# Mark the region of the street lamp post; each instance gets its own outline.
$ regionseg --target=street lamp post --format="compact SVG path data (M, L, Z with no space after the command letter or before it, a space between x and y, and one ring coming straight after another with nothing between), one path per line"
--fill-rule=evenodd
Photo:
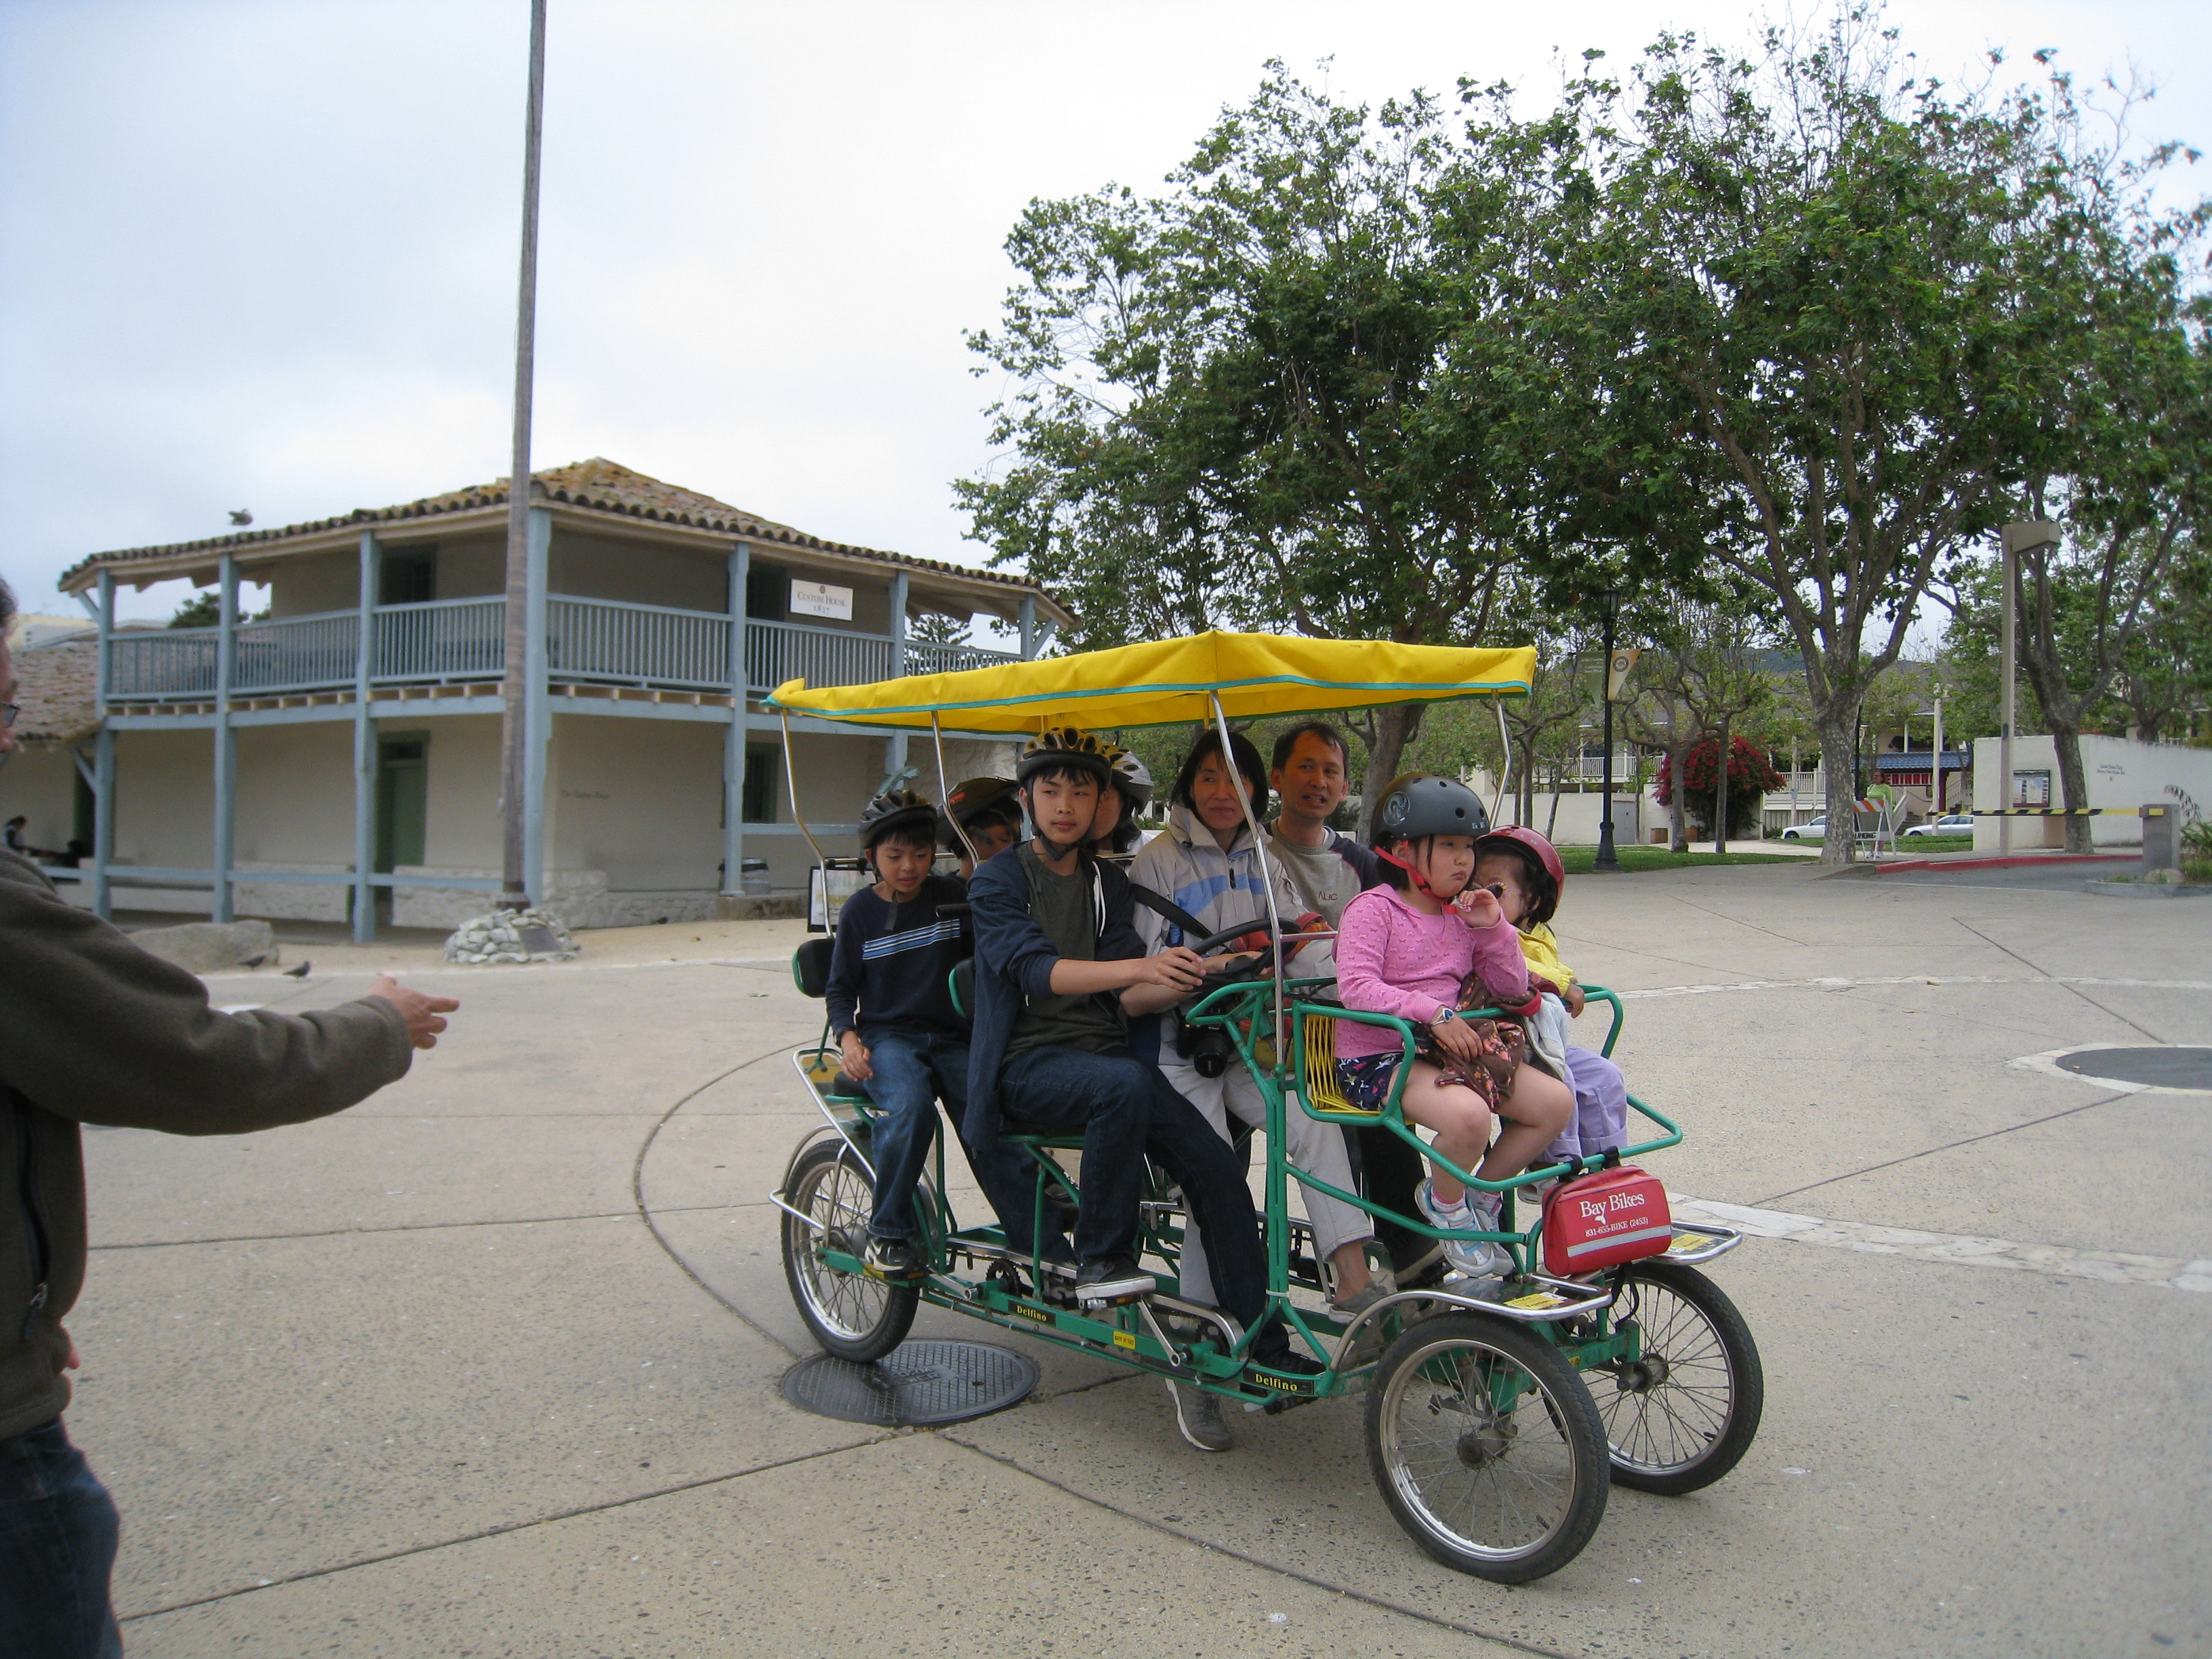
M1593 869L1601 872L1617 872L1621 868L1615 848L1613 810L1614 776L1613 684L1618 591L1607 589L1603 596L1605 605L1603 641L1606 665L1606 680L1603 687L1603 743L1601 820Z

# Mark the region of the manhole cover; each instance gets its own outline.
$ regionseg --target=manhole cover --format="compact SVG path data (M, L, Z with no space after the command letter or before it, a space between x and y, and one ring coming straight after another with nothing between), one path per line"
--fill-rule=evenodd
M2212 1091L2212 1047L2124 1047L2077 1051L2057 1057L2057 1067L2075 1074L2155 1087Z
M1038 1381L1038 1367L1029 1358L992 1345L953 1341L907 1341L874 1364L858 1364L823 1353L802 1361L783 1374L781 1391L792 1404L811 1413L835 1419L885 1426L930 1425L963 1420L1006 1408L1025 1399Z

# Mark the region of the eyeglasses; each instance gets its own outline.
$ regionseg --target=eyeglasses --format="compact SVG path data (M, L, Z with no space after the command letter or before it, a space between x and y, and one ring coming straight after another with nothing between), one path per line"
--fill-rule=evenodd
M0 704L0 730L13 728L21 712L20 705L11 704Z

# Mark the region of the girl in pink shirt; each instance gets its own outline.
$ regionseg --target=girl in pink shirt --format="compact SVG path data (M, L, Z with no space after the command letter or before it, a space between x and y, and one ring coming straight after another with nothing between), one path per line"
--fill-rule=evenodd
M1490 890L1468 886L1474 866L1474 837L1486 826L1478 799L1456 781L1418 775L1393 781L1377 810L1376 842L1389 885L1364 891L1346 906L1335 947L1339 994L1346 1007L1429 1024L1437 1052L1471 1070L1480 1062L1481 1042L1457 1011L1462 982L1472 969L1500 1000L1526 1000L1528 980L1516 933ZM1495 1182L1522 1172L1563 1128L1573 1111L1573 1097L1563 1082L1524 1062L1515 1068L1494 1146L1492 1111L1480 1094L1463 1082L1445 1080L1437 1064L1416 1060L1400 1097L1406 1119L1434 1132L1434 1148L1453 1164ZM1346 1020L1338 1024L1334 1039L1340 1085L1353 1103L1379 1110L1405 1054L1401 1036L1389 1028ZM1471 1190L1440 1168L1416 1194L1422 1212L1440 1230L1495 1231L1499 1222L1499 1195ZM1511 1257L1498 1244L1446 1240L1446 1257L1458 1270L1480 1278L1509 1271Z

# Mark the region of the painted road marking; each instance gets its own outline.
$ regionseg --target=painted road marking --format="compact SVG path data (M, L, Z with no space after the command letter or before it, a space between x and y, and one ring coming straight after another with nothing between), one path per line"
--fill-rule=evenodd
M1994 1237L1950 1234L1885 1226L1669 1195L1676 1218L1723 1224L1750 1236L1911 1259L2212 1293L2212 1258L2191 1260L2021 1243Z
M1792 989L1840 990L1863 987L2051 985L2212 991L2212 981L2042 975L2013 976L1944 975L1906 975L1863 978L1816 977L1677 986L1618 991L1622 1001L1672 997Z

